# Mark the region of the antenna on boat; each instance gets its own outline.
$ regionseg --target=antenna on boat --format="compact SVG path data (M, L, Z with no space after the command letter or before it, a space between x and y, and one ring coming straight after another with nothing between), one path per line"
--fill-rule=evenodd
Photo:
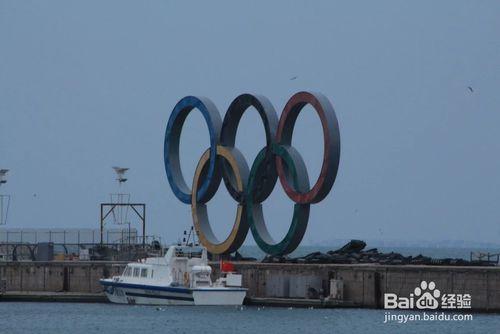
M193 227L192 226L193 234L193 238L195 245L195 246L199 246L200 244L199 238L198 235L198 231L193 229L195 228Z
M197 232L196 234L193 226L191 226L188 234L187 233L188 232L184 231L184 235L185 235L187 234L187 239L186 237L185 240L186 245L194 246L198 246L199 244L199 240L197 240ZM191 240L191 244L190 242Z

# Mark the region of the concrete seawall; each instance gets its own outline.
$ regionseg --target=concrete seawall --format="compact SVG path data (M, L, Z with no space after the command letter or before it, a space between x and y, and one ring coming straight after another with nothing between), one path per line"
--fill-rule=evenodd
M408 297L423 280L435 282L437 289L446 294L471 294L473 311L494 312L500 312L500 267L463 267L441 266L420 266L414 265L390 266L366 264L354 265L328 264L324 265L308 264L273 264L251 263L237 263L236 269L243 274L243 284L249 288L249 296L260 298L307 298L311 287L315 292L322 289L324 296L329 294L329 279L343 280L343 299L337 306L348 306L374 308L383 308L384 293L394 293L402 297Z
M326 306L379 308L383 307L383 293L395 293L399 296L408 297L423 280L436 282L436 287L443 293L471 294L473 311L500 312L500 267L458 267L436 266L415 266L409 265L401 266L367 265L315 264L269 264L246 262L235 262L236 270L243 275L243 285L249 289L248 294L250 301L271 304L278 299L282 303L287 300L292 304L307 304L299 301L320 302L320 297L330 295L330 280L334 279L343 281L343 298ZM102 289L98 282L99 278L117 275L123 270L125 263L121 262L0 262L0 280L4 280L6 292L40 292L101 293ZM213 264L215 274L218 269L218 264Z
M107 277L120 274L125 266L126 262L90 262L52 261L50 262L0 262L0 280L5 280L6 291L31 292L71 292L94 293L102 292L102 288L99 283L100 278Z

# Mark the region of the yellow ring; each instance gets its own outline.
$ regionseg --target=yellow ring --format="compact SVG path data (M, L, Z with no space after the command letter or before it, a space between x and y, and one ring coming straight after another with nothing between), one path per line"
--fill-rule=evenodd
M209 222L206 204L197 202L197 192L206 170L207 163L210 158L210 149L207 149L199 160L193 179L191 204L193 223L202 244L206 247L208 251L214 254L225 254L234 252L240 248L244 241L248 232L249 228L245 206L243 203L238 203L235 220L229 236L224 241L220 242L214 234ZM221 157L227 161L234 178L236 189L239 193L244 193L245 188L248 175L248 167L237 157L241 155L235 148L231 148L217 145L217 156Z

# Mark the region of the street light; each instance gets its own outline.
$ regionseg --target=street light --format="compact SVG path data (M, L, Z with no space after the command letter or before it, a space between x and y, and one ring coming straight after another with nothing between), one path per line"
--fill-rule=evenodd
M2 194L0 194L0 225L4 225L7 223L7 219L9 210L10 202L10 195ZM9 170L7 169L0 169L0 186L7 183L6 176L6 175Z
M6 176L6 175L9 170L7 169L0 169L0 187L3 184L7 183Z
M125 173L130 169L128 168L118 167L114 166L116 167L112 167L116 173L117 175L117 180L119 184L120 185L128 180L125 177Z

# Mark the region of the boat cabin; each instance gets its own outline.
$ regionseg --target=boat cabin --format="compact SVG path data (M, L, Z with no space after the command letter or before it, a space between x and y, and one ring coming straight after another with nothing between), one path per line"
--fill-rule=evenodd
M159 284L167 286L200 287L207 287L213 285L210 277L212 270L208 264L206 248L198 246L171 246L164 257L149 258L136 263L129 263L124 270L121 276L117 277L119 282L138 284Z

